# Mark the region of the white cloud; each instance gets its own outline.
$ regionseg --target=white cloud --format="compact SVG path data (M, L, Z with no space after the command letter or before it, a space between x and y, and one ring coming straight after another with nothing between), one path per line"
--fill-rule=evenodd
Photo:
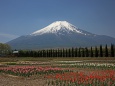
M11 34L4 33L0 33L0 42L4 43L14 39L18 37L19 37L19 36Z
M14 38L19 37L17 35L7 34L4 33L0 33L0 36L8 38Z

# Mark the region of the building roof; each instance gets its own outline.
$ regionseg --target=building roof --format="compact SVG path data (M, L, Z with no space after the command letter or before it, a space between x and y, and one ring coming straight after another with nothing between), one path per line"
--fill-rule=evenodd
M19 51L13 51L13 53L19 53Z

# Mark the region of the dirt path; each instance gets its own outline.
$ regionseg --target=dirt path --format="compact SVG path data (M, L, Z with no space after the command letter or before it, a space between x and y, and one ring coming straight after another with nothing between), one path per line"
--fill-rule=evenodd
M38 77L40 78L33 78L35 77L30 78L26 78L20 77L9 75L4 74L0 74L0 86L48 86L44 84L47 82L46 81L45 79Z

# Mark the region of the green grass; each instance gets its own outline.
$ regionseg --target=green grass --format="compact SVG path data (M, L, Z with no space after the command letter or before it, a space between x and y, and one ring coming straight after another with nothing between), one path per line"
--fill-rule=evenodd
M40 58L35 57L37 58L33 57L0 57L0 62L12 62L25 61L40 61L44 62L45 60L45 62L50 61L80 61L85 60L83 61L89 60L90 61L92 60L97 61L95 60L103 61L101 60L109 61L110 60L115 61L115 57L57 57L59 58L55 57L49 57L45 58L47 57L40 57L42 58L38 57Z

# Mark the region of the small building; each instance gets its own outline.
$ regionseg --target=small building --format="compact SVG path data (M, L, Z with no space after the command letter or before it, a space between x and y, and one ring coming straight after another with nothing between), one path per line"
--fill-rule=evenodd
M19 53L20 52L16 50L14 51L13 52L13 56L14 56L18 57Z

